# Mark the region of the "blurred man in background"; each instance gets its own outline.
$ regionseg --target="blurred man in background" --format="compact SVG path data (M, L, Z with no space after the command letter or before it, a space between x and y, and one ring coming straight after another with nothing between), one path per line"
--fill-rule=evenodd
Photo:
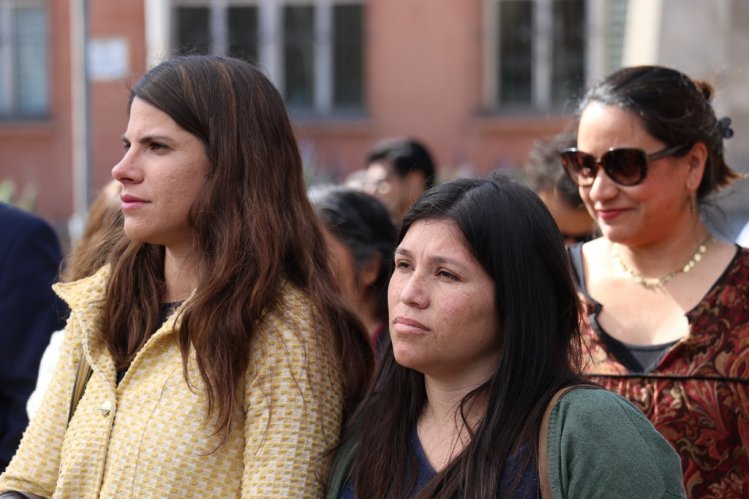
M425 146L417 140L406 138L396 138L385 140L375 145L367 156L367 177L365 183L365 191L379 199L388 209L396 225L399 226L408 209L419 199L423 192L434 185L435 179L435 166L431 155Z

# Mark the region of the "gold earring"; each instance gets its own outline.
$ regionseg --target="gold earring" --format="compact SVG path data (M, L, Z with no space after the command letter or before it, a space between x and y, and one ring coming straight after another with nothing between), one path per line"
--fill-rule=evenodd
M697 217L698 216L698 212L697 197L695 192L691 192L688 196L688 203L690 212L693 217Z

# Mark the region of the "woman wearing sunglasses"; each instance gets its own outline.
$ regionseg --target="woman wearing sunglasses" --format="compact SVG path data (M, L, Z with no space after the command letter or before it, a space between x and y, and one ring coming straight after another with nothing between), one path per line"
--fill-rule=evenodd
M619 70L591 88L581 102L576 147L562 151L563 168L578 185L582 199L600 227L601 238L569 248L580 291L587 302L589 323L583 336L591 357L586 371L593 380L633 401L650 419L680 454L687 493L691 497L749 497L749 250L715 239L700 219L699 204L736 177L724 161L723 140L733 135L728 119L717 120L710 102L713 90L709 84L694 81L678 71L661 67L636 67Z

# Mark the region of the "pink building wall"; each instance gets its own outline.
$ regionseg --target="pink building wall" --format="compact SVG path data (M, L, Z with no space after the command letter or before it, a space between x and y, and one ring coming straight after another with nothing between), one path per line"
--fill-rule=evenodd
M449 0L379 0L367 3L365 44L367 117L361 121L318 124L300 121L297 127L300 138L314 148L316 162L322 167L329 164L342 173L362 168L367 151L375 141L388 136L409 135L422 139L435 154L443 179L466 173L483 174L501 166L520 165L538 136L554 135L564 124L564 118L501 117L486 112L482 103L483 81L484 25L482 0L453 1Z
M70 175L71 158L70 93L70 26L67 2L48 2L49 41L48 63L49 85L49 114L46 120L34 121L9 121L0 123L0 180L9 179L15 183L17 195L30 188L37 190L36 211L49 220L59 229L72 209L72 185Z
M484 33L483 0L379 0L366 2L365 33L365 76L366 114L360 119L293 120L303 153L319 169L341 179L349 172L363 167L364 158L371 145L383 138L398 135L411 135L423 140L433 152L438 164L440 178L447 179L459 174L483 174L497 167L521 164L535 139L553 134L563 126L562 118L502 116L486 112L482 107ZM0 126L0 178L11 178L21 185L32 182L39 191L36 212L50 220L64 233L66 221L73 212L70 74L70 47L68 2L49 2L51 39L50 46L52 111L50 120L40 124L7 123ZM91 81L90 86L91 120L91 161L93 190L97 190L110 179L110 169L122 157L121 137L127 123L126 102L129 87L144 71L146 62L144 1L114 2L108 0L89 0L89 39L121 37L128 41L130 73L124 78L112 81Z
M146 70L146 62L144 1L132 1L90 0L90 39L122 37L128 41L130 73L123 78L112 81L91 82L91 164L94 188L98 189L111 179L110 169L121 159L123 152L123 145L120 139L127 126L127 101L130 87Z

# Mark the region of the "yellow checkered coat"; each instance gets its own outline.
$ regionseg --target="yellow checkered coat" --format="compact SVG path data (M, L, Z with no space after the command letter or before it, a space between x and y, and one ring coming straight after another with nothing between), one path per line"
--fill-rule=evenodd
M337 440L341 422L342 393L340 363L335 360L329 340L316 329L311 317L311 304L301 292L287 285L284 289L280 313L269 316L257 330L251 353L251 364L245 377L243 407L236 407L229 441L215 452L218 443L213 426L205 422L205 397L202 383L192 355L189 364L192 391L184 379L173 314L138 353L122 382L116 385L115 367L106 347L95 333L109 271L107 266L92 277L56 287L58 293L71 307L62 353L52 381L36 416L27 428L18 451L0 480L0 490L17 490L45 496L77 498L112 497L321 497L329 464L322 454ZM82 347L94 372L70 425L66 430L72 386Z

